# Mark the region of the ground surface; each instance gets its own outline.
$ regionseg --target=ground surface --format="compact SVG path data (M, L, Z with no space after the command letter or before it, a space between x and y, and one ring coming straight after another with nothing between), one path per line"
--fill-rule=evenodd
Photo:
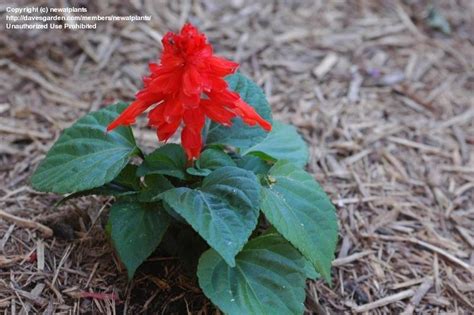
M124 271L115 258L102 229L109 200L90 197L69 202L55 210L52 206L59 196L35 193L28 185L28 178L62 129L85 113L120 99L129 101L140 86L148 61L155 60L161 49L158 39L168 30L175 30L189 19L207 33L217 52L242 64L241 69L263 86L277 118L295 124L311 145L310 170L331 196L338 209L341 229L341 239L333 271L334 285L330 287L321 281L308 284L307 311L323 314L337 314L367 311L374 314L390 314L405 311L426 314L450 313L465 314L474 313L474 74L473 1L436 1L437 10L451 25L451 34L444 34L428 25L429 1L226 1L169 1L136 0L128 4L118 1L80 1L91 13L112 14L152 14L151 23L102 23L97 31L0 31L0 209L15 216L41 222L54 229L55 236L48 238L40 230L22 227L19 221L0 220L0 310L14 314L41 313L51 314L108 313L214 313L212 306L200 293L193 280L172 257L159 253L141 269L132 283L127 284ZM142 127L140 141L151 148L157 144L154 133ZM51 0L50 5L58 6L66 2Z

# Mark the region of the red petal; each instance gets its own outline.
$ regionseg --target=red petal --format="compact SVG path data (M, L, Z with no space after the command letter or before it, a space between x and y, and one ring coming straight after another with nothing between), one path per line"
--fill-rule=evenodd
M217 56L213 56L208 59L209 61L209 65L211 70L214 75L221 77L234 73L237 69L239 65L239 64Z
M206 36L198 31L196 27L189 23L186 23L183 27L180 33L179 37L178 45L185 53L189 54L193 54L199 51L208 46Z
M163 141L167 141L176 131L180 125L181 123L181 118L176 118L176 119L170 122L171 123L166 123L160 124L157 128L157 133L159 140Z
M160 67L157 63L149 63L149 69L150 73L155 73L153 72L159 71Z
M219 106L219 105L208 99L209 100L201 100L201 106L206 115L207 116L212 120L216 122L226 126L230 126L232 125L232 121L231 121L236 115L223 106Z
M164 123L163 109L165 109L163 107L159 105L153 109L148 113L148 125L154 127L158 127L159 125Z
M239 100L241 96L237 93L229 90L213 90L209 93L206 93L211 100L216 104L220 104L222 106L228 106L233 107L233 104Z
M169 118L166 122L163 113L166 107L162 104L151 110L148 116L149 120L148 124L152 127L157 128L157 133L159 140L164 141L168 140L176 131L180 125L182 120L182 115L170 116L170 120Z
M174 119L178 116L180 117L184 114L184 109L182 104L178 99L174 98L171 98L167 100L161 105L163 108L162 116L163 114L163 119L165 122L169 122Z
M129 125L135 123L136 117L142 113L152 105L162 100L161 95L157 94L150 94L143 91L138 94L139 98L133 102L113 121L108 125L107 130L108 131L112 130L120 125Z
M215 75L210 75L208 78L211 91L212 90L218 91L225 90L228 88L228 85L226 81L220 77L214 76Z
M200 108L191 110L187 110L184 114L183 121L184 119L185 126L182 131L181 138L182 145L186 152L189 159L191 159L199 157L202 146L202 129L205 123L205 118L204 114Z
M184 72L183 79L183 92L187 95L200 94L202 90L201 80L202 81L200 74L193 66L189 66Z
M261 127L267 131L270 131L272 128L271 124L265 120L256 112L254 108L249 105L242 100L239 100L235 103L234 103L236 107L233 110L236 114L242 118L245 123L251 126L252 126L258 123Z
M203 111L198 107L198 108L186 110L184 113L183 118L184 123L188 126L192 126L195 129L202 129L205 123L205 116Z
M164 94L175 94L179 92L181 87L182 71L178 69L166 74L158 75L149 81L147 87L155 91L160 92Z
M179 98L179 100L182 104L185 109L191 109L195 108L199 106L200 98L200 94L187 95L182 91L181 91L178 98Z
M202 135L191 128L186 126L183 130L181 134L181 139L182 145L187 155L189 160L191 160L199 157L202 145Z
M175 48L176 36L177 35L171 32L167 32L161 40L164 48L164 51L170 50L174 50Z

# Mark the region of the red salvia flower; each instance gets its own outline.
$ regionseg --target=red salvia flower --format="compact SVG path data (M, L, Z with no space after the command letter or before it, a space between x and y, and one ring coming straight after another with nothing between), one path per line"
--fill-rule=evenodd
M216 122L226 126L231 126L233 117L241 117L244 122L251 126L258 124L267 131L271 130L271 124L262 118L254 109L240 98L239 94L229 90L224 77L237 71L238 64L215 55L204 34L200 33L192 24L185 24L179 34L168 32L162 40L164 50L159 64L153 63L149 65L151 74L144 78L144 88L136 94L136 100L115 120L108 126L107 130L111 130L120 125L129 125L135 122L136 117L152 106L157 105L148 113L149 125L157 129L158 138L162 141L166 141L175 133L179 126L184 125L181 135L181 141L189 159L198 158L202 147L202 131L207 117Z

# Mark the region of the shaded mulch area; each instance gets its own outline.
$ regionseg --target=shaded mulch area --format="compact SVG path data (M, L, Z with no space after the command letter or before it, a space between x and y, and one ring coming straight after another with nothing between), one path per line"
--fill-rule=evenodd
M241 63L241 70L261 84L271 103L275 118L295 124L311 146L311 161L308 169L322 185L337 206L341 232L331 287L321 281L308 283L307 310L319 314L336 314L366 311L372 314L415 313L432 314L447 313L468 314L474 312L474 39L472 34L474 5L472 1L273 1L143 1L76 1L75 6L86 5L90 14L153 15L150 23L99 23L97 31L39 31L1 30L0 35L0 207L4 220L0 220L0 309L9 314L94 314L98 313L205 314L217 312L202 295L188 266L183 266L177 256L162 248L139 270L134 280L129 282L106 237L103 229L111 199L89 197L70 201L56 209L52 206L60 197L34 192L28 184L28 178L62 130L82 115L118 100L130 101L140 86L148 62L156 59L161 50L159 39L168 30L177 30L186 21L191 21L207 34L217 53ZM451 33L444 34L430 26L428 18L431 6L450 23ZM157 145L156 135L141 122L135 128L141 143L150 150ZM62 6L62 1L34 1L35 5ZM16 1L19 7L29 3Z

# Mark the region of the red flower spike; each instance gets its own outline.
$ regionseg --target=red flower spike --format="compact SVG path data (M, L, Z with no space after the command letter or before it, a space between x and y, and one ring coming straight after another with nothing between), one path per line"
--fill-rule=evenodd
M204 34L200 33L192 24L185 24L178 34L169 32L162 39L164 49L159 64L153 63L149 64L150 75L143 79L144 88L136 94L136 100L116 119L106 129L111 130L121 125L129 125L134 123L136 118L150 107L156 105L148 114L149 126L156 128L159 140L166 141L174 134L181 124L184 124L181 135L181 141L189 160L199 157L202 147L202 131L207 117L216 122L226 126L231 126L233 118L240 117L247 124L252 126L258 124L265 130L270 131L272 127L270 123L265 120L249 105L243 101L237 93L230 91L224 77L235 72L239 64L214 55L213 51Z

